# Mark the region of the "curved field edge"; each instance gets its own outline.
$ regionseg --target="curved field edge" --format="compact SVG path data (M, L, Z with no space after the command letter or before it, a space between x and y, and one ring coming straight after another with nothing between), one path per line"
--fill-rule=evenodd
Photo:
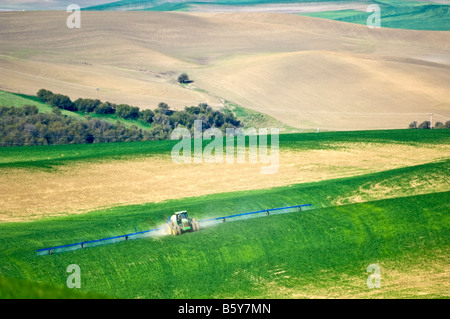
M448 215L450 192L445 192L340 206L219 224L196 233L158 238L149 238L53 255L37 256L28 249L37 238L29 234L17 243L22 246L12 254L8 254L8 249L2 252L1 274L61 286L66 282L66 266L73 263L80 265L82 277L82 292L99 293L121 298L280 298L351 297L366 298L389 297L401 298L420 297L448 297L447 281L449 273L448 250L450 220ZM371 264L379 264L382 274L382 288L374 290L366 288L367 268ZM71 232L71 222L64 231Z
M170 140L168 141L157 141L87 144L36 146L4 147L0 148L0 169L20 167L31 168L48 168L73 162L115 159L123 159L159 155L170 155L173 147L179 142ZM425 144L450 144L450 130L419 130L406 129L402 130L349 131L343 132L279 134L279 147L283 149L308 150L315 149L331 149L330 143L346 142L379 143L394 143L410 145ZM203 141L204 146L211 141ZM270 138L267 145L272 145ZM224 147L226 142L224 138Z

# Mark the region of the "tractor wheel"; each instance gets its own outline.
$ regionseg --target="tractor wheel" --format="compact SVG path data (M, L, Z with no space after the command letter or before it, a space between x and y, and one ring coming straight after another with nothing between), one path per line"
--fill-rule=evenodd
M181 228L178 226L176 226L175 229L175 235L180 235L181 233Z
M177 231L176 228L178 227L172 224L170 227L171 233L173 235L177 235Z
M193 221L192 223L194 231L198 231L199 229L199 223L197 221Z
M200 230L200 226L199 222L196 222L196 228L198 232Z

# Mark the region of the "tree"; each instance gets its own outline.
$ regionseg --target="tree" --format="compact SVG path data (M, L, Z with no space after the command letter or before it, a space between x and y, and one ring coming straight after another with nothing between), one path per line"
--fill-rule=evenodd
M445 129L445 125L441 122L436 122L434 126L435 129Z
M81 112L88 113L94 112L97 107L101 104L101 101L97 99L88 99L78 98L74 103L76 107L77 110Z
M104 102L99 104L95 107L94 112L97 114L113 114L116 112L115 105L109 102Z
M221 127L224 123L225 125L225 118L223 114L224 113L217 112L214 117L214 126L217 127Z
M171 126L174 127L174 128L180 125L184 127L187 127L189 122L193 122L193 120L191 120L189 114L183 111L176 111L170 116Z
M55 106L53 107L52 108L52 113L53 113L57 115L62 115L62 113L61 109Z
M50 99L49 101L50 105L58 107L58 108L63 109L70 111L76 111L77 109L76 105L72 102L68 96L60 94L54 94Z
M447 121L445 124L445 128L450 129L450 121Z
M421 123L418 127L420 129L430 129L430 123L429 121L425 121Z
M119 123L115 125L108 122L86 116L83 120L68 116L52 113L37 113L37 108L34 106L29 107L29 110L24 111L23 107L6 107L0 106L0 146L63 144L113 142L149 140L154 135L149 131L140 129L135 126L127 128ZM167 139L167 133L171 130L168 128L163 136ZM62 110L55 106L54 109L60 112Z
M153 119L154 123L160 124L162 127L166 129L166 128L170 130L171 128L171 122L169 116L168 116L164 114L156 114Z
M200 108L201 112L206 113L211 112L213 111L211 107L206 103L199 103L198 106Z
M146 109L148 110L144 110L139 113L139 118L144 121L148 123L152 123L154 115L155 115L153 111Z
M191 82L188 75L186 73L182 73L178 78L178 82L181 83L187 83Z
M39 113L38 108L34 105L23 105L21 109L23 114L26 115L38 114Z
M45 89L40 89L36 94L39 99L45 103L49 102L49 101L53 95L53 92L50 91Z
M196 115L200 113L201 111L200 107L196 106L192 106L188 107L186 105L185 110L185 112L189 114L194 114Z
M410 123L409 126L410 129L417 129L417 123L418 122L414 121Z
M170 109L169 105L163 102L160 102L158 105L157 109L155 111L163 115L168 115L170 113Z
M235 116L232 112L230 112L225 114L225 122L230 124L236 127L238 127L242 124L241 123Z
M139 108L137 107L133 107L129 105L126 104L116 105L116 114L120 117L124 118L125 119L132 119L134 120L138 118L139 114Z
M94 137L91 133L87 133L85 137L85 139L86 143L90 144L94 142Z

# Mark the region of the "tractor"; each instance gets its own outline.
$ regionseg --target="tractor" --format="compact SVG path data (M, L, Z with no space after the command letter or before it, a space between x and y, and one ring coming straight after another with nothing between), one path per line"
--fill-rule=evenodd
M168 228L169 234L175 235L179 235L186 232L191 232L198 231L200 228L199 222L197 222L195 218L189 218L187 211L182 211L174 213L169 219L167 223L168 223Z

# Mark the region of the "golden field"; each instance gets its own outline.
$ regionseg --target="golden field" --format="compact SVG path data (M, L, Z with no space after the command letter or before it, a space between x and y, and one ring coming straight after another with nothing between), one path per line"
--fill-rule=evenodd
M290 126L300 129L348 130L365 129L404 128L412 121L428 120L430 112L435 113L433 120L444 122L450 118L450 32L420 31L393 29L371 29L365 26L307 17L272 13L81 12L81 29L67 29L66 24L67 12L0 12L0 89L31 94L42 88L69 95L73 99L85 97L135 105L144 108L154 108L162 100L177 109L205 101L215 107L222 107L225 100L265 113ZM177 75L183 72L187 72L194 81L191 86L183 87L177 83Z
M71 163L50 170L31 168L2 168L0 176L0 222L24 221L38 218L77 213L84 213L101 208L152 202L229 192L262 189L359 175L432 162L445 159L450 153L450 146L442 144L407 145L399 144L338 142L330 144L331 149L304 150L279 149L279 169L275 174L261 175L261 167L270 165L261 163L236 163L188 163L176 164L169 155L162 155L133 158L96 160L91 162ZM393 189L391 183L386 186L375 184L363 185L353 196L336 199L336 205L410 195L423 194L450 190L450 184L445 176L430 176L426 179L411 180L410 185Z

